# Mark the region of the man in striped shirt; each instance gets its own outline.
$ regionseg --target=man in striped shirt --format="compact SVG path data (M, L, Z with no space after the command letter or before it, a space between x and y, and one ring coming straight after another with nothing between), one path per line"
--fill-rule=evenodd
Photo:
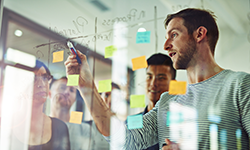
M173 65L175 69L184 69L187 71L188 83L186 95L171 95L166 92L162 94L160 99L152 110L143 116L143 127L139 129L134 129L128 130L125 126L117 127L117 133L111 136L119 135L119 131L126 130L126 143L124 143L124 149L135 150L145 149L159 142L160 147L167 143L162 149L173 149L174 145L176 149L205 149L249 149L250 121L250 89L250 75L243 72L235 72L221 68L214 60L214 52L218 37L218 28L212 13L204 10L189 8L168 16L165 21L166 33L166 41L163 48L168 52L173 61ZM108 139L110 127L111 112L103 104L95 86L87 63L86 56L77 51L83 63L79 66L74 55L69 56L65 63L67 75L80 73L79 89L84 98L86 104L89 108L99 130ZM80 67L80 72L74 72L78 67ZM179 148L174 143L178 143ZM91 106L95 106L94 110Z

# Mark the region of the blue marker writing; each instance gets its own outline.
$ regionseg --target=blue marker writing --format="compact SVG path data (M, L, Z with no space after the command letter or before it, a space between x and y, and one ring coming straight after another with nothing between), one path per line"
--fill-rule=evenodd
M69 40L67 43L67 45L71 51L72 54L76 55L77 62L80 64L81 64L81 61L78 55L77 56L77 52L73 45Z

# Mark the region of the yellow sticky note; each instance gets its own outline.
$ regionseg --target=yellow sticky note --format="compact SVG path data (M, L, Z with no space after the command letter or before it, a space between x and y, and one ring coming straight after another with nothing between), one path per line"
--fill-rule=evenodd
M130 98L130 107L133 108L140 108L145 107L145 95L131 95Z
M113 55L113 53L118 49L113 45L105 47L105 58L112 57Z
M146 56L140 56L142 57L133 58L132 61L132 66L133 64L132 70L135 71L135 70L148 67L147 61L146 60Z
M169 94L174 95L182 95L186 94L186 88L187 84L186 81L178 81L172 80L170 81L169 90Z
M73 111L71 113L69 122L72 123L81 124L82 120L83 112Z
M111 83L111 79L107 79L109 80L102 80L98 82L98 91L99 93L104 92L110 92L112 89Z
M79 74L76 74L72 75L68 75L68 77L66 78L68 78L67 82L67 86L78 86L79 82Z
M56 51L58 52L54 52L53 55L53 62L52 60L53 63L58 62L59 62L63 61L64 55L64 51Z

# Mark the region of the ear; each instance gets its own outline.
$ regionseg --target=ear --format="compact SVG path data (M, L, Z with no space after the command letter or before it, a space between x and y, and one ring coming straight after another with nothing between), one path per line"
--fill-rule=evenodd
M202 41L206 36L207 32L207 30L204 26L201 26L195 31L195 35L194 36L197 42L198 43Z

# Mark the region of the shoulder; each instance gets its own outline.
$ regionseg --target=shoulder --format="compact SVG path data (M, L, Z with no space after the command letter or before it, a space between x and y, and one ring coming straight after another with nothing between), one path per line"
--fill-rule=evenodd
M55 130L53 129L60 130L68 130L66 123L65 123L59 119L51 117L50 116L52 123L52 129Z
M225 70L226 74L225 73L224 79L226 83L231 84L238 86L250 85L250 74L245 72L237 71L239 72L229 70Z
M224 76L225 77L229 79L235 80L240 79L240 80L246 78L250 78L250 74L245 72L239 71L226 70L225 69L223 74Z
M158 102L160 103L164 103L168 102L172 99L176 97L176 95L170 95L169 92L165 92L161 94L160 99Z
M69 130L74 129L86 128L91 126L92 125L92 121L87 121L85 122L85 121L80 124L78 124L67 122L66 125L68 126Z

